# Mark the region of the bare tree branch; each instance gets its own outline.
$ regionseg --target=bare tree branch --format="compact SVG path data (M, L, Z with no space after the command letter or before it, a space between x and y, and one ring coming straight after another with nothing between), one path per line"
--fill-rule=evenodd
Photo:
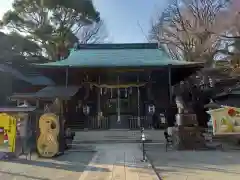
M100 22L92 24L92 25L82 27L82 28L78 30L77 36L79 40L79 43L84 44L104 43L106 39L108 36L105 26L103 21L100 21Z
M166 51L174 58L178 57L178 58L189 61L196 61L207 62L210 64L214 62L214 58L217 52L216 50L222 45L222 38L220 38L220 33L227 31L224 28L215 30L215 28L221 21L217 18L220 13L227 7L226 3L222 0L174 0L174 2L163 12L161 17L158 20L158 22L152 25L152 29L150 35L151 40L159 42L161 44L166 44Z

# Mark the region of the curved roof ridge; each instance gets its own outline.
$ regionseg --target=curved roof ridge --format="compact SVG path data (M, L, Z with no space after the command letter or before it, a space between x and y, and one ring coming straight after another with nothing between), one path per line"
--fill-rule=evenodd
M42 64L35 64L36 66L43 67L66 67L87 68L103 68L126 67L160 67L170 65L176 66L185 65L196 65L201 63L194 63L183 61L179 61L171 59L163 50L159 49L156 43L137 43L135 44L98 44L84 45L86 50L81 50L81 45L75 49L71 49L70 55L65 59L53 62L46 63Z
M104 44L78 44L78 50L87 49L108 49L106 50L115 49L158 49L158 44L156 43L108 43Z

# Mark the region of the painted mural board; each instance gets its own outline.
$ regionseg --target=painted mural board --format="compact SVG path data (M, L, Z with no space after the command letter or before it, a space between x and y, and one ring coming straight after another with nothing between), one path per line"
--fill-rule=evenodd
M9 152L9 148L7 147L9 147L8 143L7 134L4 129L5 128L0 128L0 152Z
M232 107L223 107L221 108L207 111L207 113L211 115L213 131L214 136L215 135L240 135L240 108Z

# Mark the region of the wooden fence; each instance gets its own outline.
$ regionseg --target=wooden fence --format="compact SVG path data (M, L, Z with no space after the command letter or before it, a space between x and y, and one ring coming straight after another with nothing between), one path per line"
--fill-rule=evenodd
M101 117L101 118L99 121L97 116L93 116L87 120L89 121L88 124L88 129L109 129L109 121L108 117Z

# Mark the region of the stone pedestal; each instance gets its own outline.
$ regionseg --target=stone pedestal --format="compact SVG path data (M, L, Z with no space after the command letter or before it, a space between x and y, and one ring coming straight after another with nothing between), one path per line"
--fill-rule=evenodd
M201 149L205 147L205 140L203 136L201 136L201 131L199 127L189 127L179 126L175 128L174 128L172 137L173 139L173 145L175 149L180 150L186 150Z
M176 127L174 128L172 138L173 136L173 144L175 148L179 150L190 149L200 149L205 147L205 140L203 136L202 135L201 129L198 125L196 116L195 114L185 113L178 113L180 114L176 114Z

